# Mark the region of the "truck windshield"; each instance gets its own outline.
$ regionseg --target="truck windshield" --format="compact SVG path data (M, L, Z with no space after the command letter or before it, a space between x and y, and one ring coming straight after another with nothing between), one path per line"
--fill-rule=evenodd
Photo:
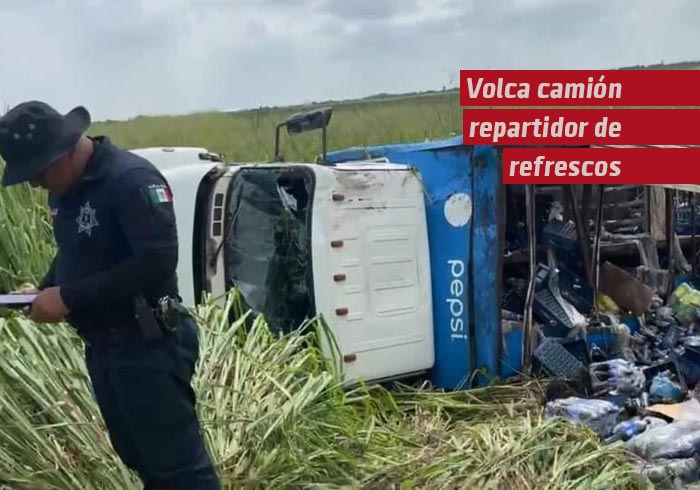
M241 293L247 307L264 316L266 321L273 330L287 332L296 328L306 319L312 316L313 302L310 260L310 226L313 174L307 169L293 169L262 168L258 169L243 169L236 173L228 190L229 195L225 227L227 231L224 247L224 256L227 286L237 288Z

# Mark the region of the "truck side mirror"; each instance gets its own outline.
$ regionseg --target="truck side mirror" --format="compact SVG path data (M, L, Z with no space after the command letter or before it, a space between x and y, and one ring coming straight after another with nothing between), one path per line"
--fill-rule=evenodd
M303 113L292 114L286 121L277 125L275 135L275 155L272 162L279 162L283 161L279 151L279 132L282 126L286 127L287 133L291 135L319 129L322 129L323 149L323 155L324 161L326 156L326 145L327 147L326 129L330 121L332 113L332 107L326 107Z
M302 133L303 132L318 129L326 128L330 121L332 113L332 108L326 107L311 112L294 114L287 119L284 124L286 127L288 134Z

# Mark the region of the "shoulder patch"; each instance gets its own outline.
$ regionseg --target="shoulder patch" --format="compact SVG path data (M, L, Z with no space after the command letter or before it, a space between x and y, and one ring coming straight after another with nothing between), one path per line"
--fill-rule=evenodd
M148 186L148 194L150 199L152 203L157 204L164 203L168 203L173 201L173 197L171 191L167 185L159 184L152 184Z

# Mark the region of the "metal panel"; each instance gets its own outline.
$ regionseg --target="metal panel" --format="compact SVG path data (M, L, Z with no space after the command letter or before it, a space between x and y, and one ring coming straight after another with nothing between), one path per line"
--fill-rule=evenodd
M472 250L474 318L473 323L476 347L476 368L486 372L487 377L480 376L476 381L482 384L493 376L499 374L501 333L500 329L501 275L502 252L500 227L503 206L502 199L502 178L500 168L499 154L493 146L478 146L474 148L472 178L473 187L474 217L472 228Z
M433 313L429 279L431 275L427 225L421 184L411 171L398 166L393 169L378 164L372 169L363 165L347 166L341 170L327 166L314 165L317 186L314 190L312 227L313 273L316 313L324 316L339 345L345 361L343 368L346 383L353 384L361 379L375 381L415 373L422 373L434 366Z
M195 225L196 213L209 211L196 208L197 196L201 183L207 174L219 164L211 162L195 162L191 165L171 166L163 166L162 173L171 187L174 198L174 205L179 239L177 272L180 294L185 305L192 308L197 304L201 292L195 290L194 269L193 260L202 260L198 257L193 257L193 251L194 241L200 239L195 233ZM209 215L205 218L209 221Z
M463 146L460 138L430 143L382 146L365 148L354 148L328 153L328 163L349 162L362 159L387 158L392 162L407 164L417 168L424 186L432 273L431 281L434 313L435 365L431 372L431 381L438 387L449 389L461 389L467 385L474 366L470 343L472 285L469 274L471 247L472 204L471 147Z

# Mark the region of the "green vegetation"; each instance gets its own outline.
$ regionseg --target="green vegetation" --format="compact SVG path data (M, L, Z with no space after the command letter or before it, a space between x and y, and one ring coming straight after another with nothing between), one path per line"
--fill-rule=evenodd
M36 283L44 273L53 255L54 244L45 194L39 190L33 189L27 185L0 189L0 291L7 292L26 282Z
M91 134L107 134L118 144L128 148L151 146L188 146L205 147L211 151L224 154L229 161L265 161L273 158L275 126L294 112L308 110L308 106L295 108L265 109L227 113L209 113L179 116L141 117L129 121L95 123L90 130ZM335 106L328 132L328 149L360 145L384 144L388 142L405 142L439 138L462 133L462 110L459 104L459 94L447 93L375 102L348 102ZM288 138L283 130L281 136L281 149L287 161L296 160L312 161L321 151L320 135L317 131Z
M465 393L448 394L404 388L391 392L379 387L363 387L347 392L339 384L333 368L307 340L323 333L313 329L276 340L260 318L248 332L240 322L230 327L226 321L232 300L223 307L211 304L201 307L202 351L195 383L208 441L225 482L232 486L250 488L350 487L377 488L567 488L607 489L646 488L637 481L619 445L602 446L591 432L542 417L540 388L534 383L492 387ZM0 482L13 488L84 489L138 489L137 481L116 459L93 401L82 360L82 345L67 326L44 326L16 318L0 322L0 407L3 425L0 431ZM129 121L95 123L89 133L110 135L114 142L128 148L152 146L198 146L224 155L230 161L266 161L272 157L275 125L303 107L282 108L164 117L139 117ZM457 91L445 91L406 96L389 96L371 100L336 103L328 137L329 149L449 137L461 133L461 110ZM24 187L0 189L0 287L4 292L28 281L37 282L47 268L54 247L44 193ZM320 135L313 133L290 138L283 134L282 147L286 160L313 160L320 151Z
M619 445L603 446L593 434L558 420L543 420L541 413L541 391L536 383L492 387L467 393L440 394L423 389L366 387L344 390L337 376L337 361L325 359L316 347L328 334L316 321L305 329L277 339L259 317L247 331L242 319L229 326L229 310L237 301L233 292L223 306L210 302L197 311L201 332L201 356L195 381L206 439L227 488L366 488L371 489L414 488L623 489L641 488ZM140 488L136 479L115 459L90 392L79 341L68 327L44 326L13 318L0 327L0 409L4 417L0 437L0 482L14 488L127 490Z

